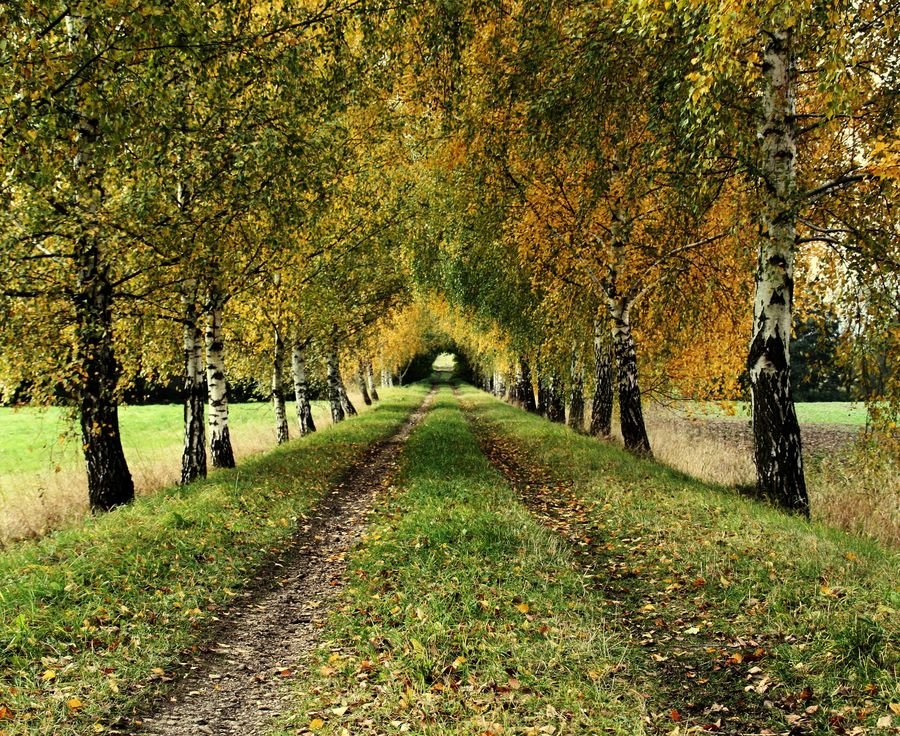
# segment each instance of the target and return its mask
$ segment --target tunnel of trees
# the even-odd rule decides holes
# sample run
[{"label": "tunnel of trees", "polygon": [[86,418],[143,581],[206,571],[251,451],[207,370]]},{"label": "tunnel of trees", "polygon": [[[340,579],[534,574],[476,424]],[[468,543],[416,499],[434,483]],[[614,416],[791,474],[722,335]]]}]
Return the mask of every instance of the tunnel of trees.
[{"label": "tunnel of trees", "polygon": [[[0,384],[5,402],[66,403],[81,427],[92,508],[102,511],[130,501],[135,491],[121,447],[117,408],[122,401],[178,399],[185,407],[183,482],[232,463],[227,402],[259,396],[273,401],[281,439],[314,431],[309,400],[327,396],[335,422],[354,412],[346,387],[357,386],[370,401],[378,387],[426,378],[438,352],[456,353],[462,377],[556,421],[608,438],[615,415],[626,447],[641,455],[652,454],[642,412],[653,395],[722,399],[751,395],[758,492],[787,509],[809,513],[794,397],[851,397],[869,402],[874,427],[896,442],[900,281],[896,200],[900,159],[896,9],[880,2],[693,2],[523,3],[427,2],[423,4],[196,2],[103,3],[39,0],[6,5],[0,15],[0,268]],[[286,399],[295,400],[296,417],[286,416]]]}]

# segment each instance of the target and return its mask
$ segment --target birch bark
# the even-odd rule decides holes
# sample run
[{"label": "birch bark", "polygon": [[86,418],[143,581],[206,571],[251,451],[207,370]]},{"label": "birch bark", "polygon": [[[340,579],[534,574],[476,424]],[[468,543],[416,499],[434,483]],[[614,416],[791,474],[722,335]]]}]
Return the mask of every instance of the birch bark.
[{"label": "birch bark", "polygon": [[293,341],[291,353],[292,362],[291,366],[299,432],[302,436],[316,431],[311,408],[309,387],[307,378],[303,345],[300,340],[295,337]]},{"label": "birch bark", "polygon": [[225,302],[218,289],[214,287],[210,291],[208,302],[206,306],[206,330],[205,334],[206,352],[206,367],[209,409],[209,422],[210,454],[213,467],[222,468],[235,468],[235,460],[230,438],[226,377],[222,328],[222,310]]},{"label": "birch bark", "polygon": [[537,406],[535,401],[535,397],[530,366],[526,356],[522,355],[519,359],[520,373],[520,384],[518,392],[521,403],[523,409],[532,413],[536,411]]},{"label": "birch bark", "polygon": [[286,410],[283,373],[284,353],[284,342],[278,329],[276,327],[274,337],[273,365],[272,374],[272,396],[275,419],[277,444],[286,443],[289,439],[289,430]]},{"label": "birch bark", "polygon": [[569,398],[569,412],[567,422],[568,426],[578,432],[584,432],[585,407],[584,396],[584,367],[576,348],[573,352],[570,371],[571,379]]},{"label": "birch bark", "polygon": [[181,470],[181,484],[185,485],[207,475],[207,461],[205,441],[205,408],[206,394],[204,378],[203,353],[203,336],[199,321],[199,314],[192,288],[188,288],[182,296],[183,312],[183,334],[184,368],[183,384],[184,398],[184,441]]},{"label": "birch bark", "polygon": [[367,381],[366,371],[364,362],[360,361],[357,376],[357,382],[359,386],[363,401],[365,405],[372,405],[372,400],[369,395]]},{"label": "birch bark", "polygon": [[378,394],[371,361],[367,360],[365,365],[366,375],[370,395],[372,400],[377,402],[381,399]]},{"label": "birch bark", "polygon": [[[114,352],[112,308],[113,304],[113,288],[108,266],[93,220],[103,199],[102,174],[95,160],[95,147],[101,136],[100,121],[82,110],[82,102],[75,93],[71,102],[76,118],[75,130],[76,150],[73,165],[78,204],[88,221],[81,223],[82,232],[75,241],[74,253],[75,285],[72,297],[76,320],[77,355],[82,377],[79,395],[80,426],[87,474],[89,503],[92,511],[106,511],[134,499],[134,484],[123,452],[118,417],[116,391],[121,370]],[[70,14],[66,19],[70,50],[73,54],[87,33],[83,21]]]},{"label": "birch bark", "polygon": [[342,400],[341,383],[338,358],[336,350],[331,349],[326,358],[326,365],[328,392],[328,396],[331,412],[332,422],[336,424],[345,419],[345,413]]},{"label": "birch bark", "polygon": [[753,330],[747,363],[750,379],[757,483],[760,493],[784,508],[809,516],[809,504],[804,475],[800,430],[792,395],[790,360],[792,316],[794,253],[796,234],[796,167],[797,147],[795,84],[796,71],[791,29],[780,29],[763,33],[763,75],[762,104],[763,118],[760,130],[763,200],[754,304]]},{"label": "birch bark", "polygon": [[595,364],[594,379],[595,386],[592,402],[590,426],[590,434],[594,436],[609,437],[611,433],[613,405],[613,387],[612,364],[609,342],[605,337],[603,319],[597,318],[594,324],[594,339],[593,343]]},{"label": "birch bark", "polygon": [[623,298],[609,298],[609,309],[612,325],[612,341],[616,364],[621,429],[625,447],[633,452],[650,455],[651,449],[643,417],[637,367],[636,350],[630,322],[630,307]]}]

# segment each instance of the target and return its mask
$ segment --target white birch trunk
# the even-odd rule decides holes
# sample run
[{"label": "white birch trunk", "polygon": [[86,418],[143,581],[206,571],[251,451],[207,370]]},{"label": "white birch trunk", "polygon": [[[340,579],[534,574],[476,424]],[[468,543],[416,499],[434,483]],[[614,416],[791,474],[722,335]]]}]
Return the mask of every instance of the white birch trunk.
[{"label": "white birch trunk", "polygon": [[204,412],[206,395],[204,381],[203,348],[203,335],[200,327],[198,310],[194,299],[193,288],[188,288],[182,298],[184,315],[183,336],[184,370],[184,440],[181,475],[181,484],[188,484],[199,478],[207,477],[207,462],[205,442],[205,419]]},{"label": "white birch trunk", "polygon": [[641,397],[639,385],[635,345],[630,323],[630,314],[629,307],[622,298],[609,298],[608,306],[612,324],[612,341],[616,362],[620,415],[620,424],[625,447],[634,452],[642,454],[650,454],[651,450],[642,412]]},{"label": "white birch trunk", "polygon": [[339,362],[336,350],[331,349],[326,358],[326,370],[328,390],[328,398],[330,406],[332,421],[335,425],[345,419],[345,412],[343,406],[341,394],[341,383],[339,369]]},{"label": "white birch trunk", "polygon": [[299,431],[302,436],[316,431],[311,409],[309,386],[306,374],[306,369],[303,346],[299,339],[294,338],[291,352],[292,360],[292,374]]},{"label": "white birch trunk", "polygon": [[289,430],[286,410],[283,373],[284,351],[284,343],[278,328],[275,328],[272,379],[272,396],[276,430],[276,438],[277,444],[286,443],[289,439]]},{"label": "white birch trunk", "polygon": [[611,433],[611,427],[613,408],[613,399],[612,362],[610,354],[609,343],[605,335],[604,320],[599,317],[594,321],[594,338],[593,342],[595,363],[594,382],[594,391],[592,403],[590,426],[590,433],[594,436],[609,437]]},{"label": "white birch trunk", "polygon": [[365,361],[360,360],[358,365],[357,378],[357,382],[365,405],[372,405],[372,399],[369,395],[368,388],[368,383],[366,374]]},{"label": "white birch trunk", "polygon": [[366,373],[366,379],[368,384],[369,392],[372,400],[377,402],[381,399],[378,394],[371,361],[367,360],[365,365]]},{"label": "white birch trunk", "polygon": [[210,453],[213,467],[222,468],[235,467],[235,460],[230,439],[226,376],[222,327],[222,300],[218,291],[214,288],[210,294],[207,312],[205,340],[206,344],[206,366],[208,393]]},{"label": "white birch trunk", "polygon": [[796,234],[796,141],[795,62],[791,29],[780,29],[763,33],[763,77],[762,104],[763,118],[760,131],[763,201],[755,297],[753,330],[747,365],[751,383],[755,459],[759,492],[781,506],[808,516],[809,504],[804,477],[800,431],[792,396],[790,368],[790,344],[792,316],[794,253]]}]

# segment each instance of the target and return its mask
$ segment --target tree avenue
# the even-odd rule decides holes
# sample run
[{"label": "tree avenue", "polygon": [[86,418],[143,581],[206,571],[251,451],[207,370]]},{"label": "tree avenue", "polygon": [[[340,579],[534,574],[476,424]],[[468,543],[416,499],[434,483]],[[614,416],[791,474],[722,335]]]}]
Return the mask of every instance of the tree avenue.
[{"label": "tree avenue", "polygon": [[760,496],[794,513],[810,514],[791,363],[791,333],[801,318],[839,333],[835,356],[886,445],[895,448],[900,386],[896,365],[900,287],[898,88],[898,23],[889,3],[755,0],[741,5],[716,0],[490,3],[432,1],[397,5],[374,1],[336,5],[326,0],[228,0],[220,3],[26,0],[0,7],[0,336],[0,391],[5,402],[65,405],[80,427],[91,509],[104,512],[133,499],[134,485],[122,448],[117,409],[137,382],[177,380],[185,410],[181,483],[205,477],[208,467],[234,467],[228,392],[249,383],[273,402],[273,433],[279,443],[316,431],[311,401],[327,397],[333,423],[378,400],[378,388],[420,377],[422,357],[450,348],[482,386],[531,411],[607,441],[615,432],[634,454],[652,454],[644,413],[663,395],[686,399],[751,399],[757,486]]}]

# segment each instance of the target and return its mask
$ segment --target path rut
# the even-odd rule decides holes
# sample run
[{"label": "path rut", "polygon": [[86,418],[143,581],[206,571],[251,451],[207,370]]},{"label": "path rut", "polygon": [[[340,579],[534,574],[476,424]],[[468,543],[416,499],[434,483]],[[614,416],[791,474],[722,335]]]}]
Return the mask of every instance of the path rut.
[{"label": "path rut", "polygon": [[365,527],[365,519],[379,490],[390,484],[396,470],[398,452],[426,413],[434,395],[434,389],[394,436],[373,446],[318,503],[292,541],[290,551],[260,575],[261,585],[233,609],[231,617],[212,645],[190,662],[166,701],[119,733],[165,736],[208,734],[216,736],[253,736],[265,733],[267,724],[290,704],[291,690],[285,686],[297,661],[320,642],[320,629],[330,602],[341,588],[346,555]]}]

